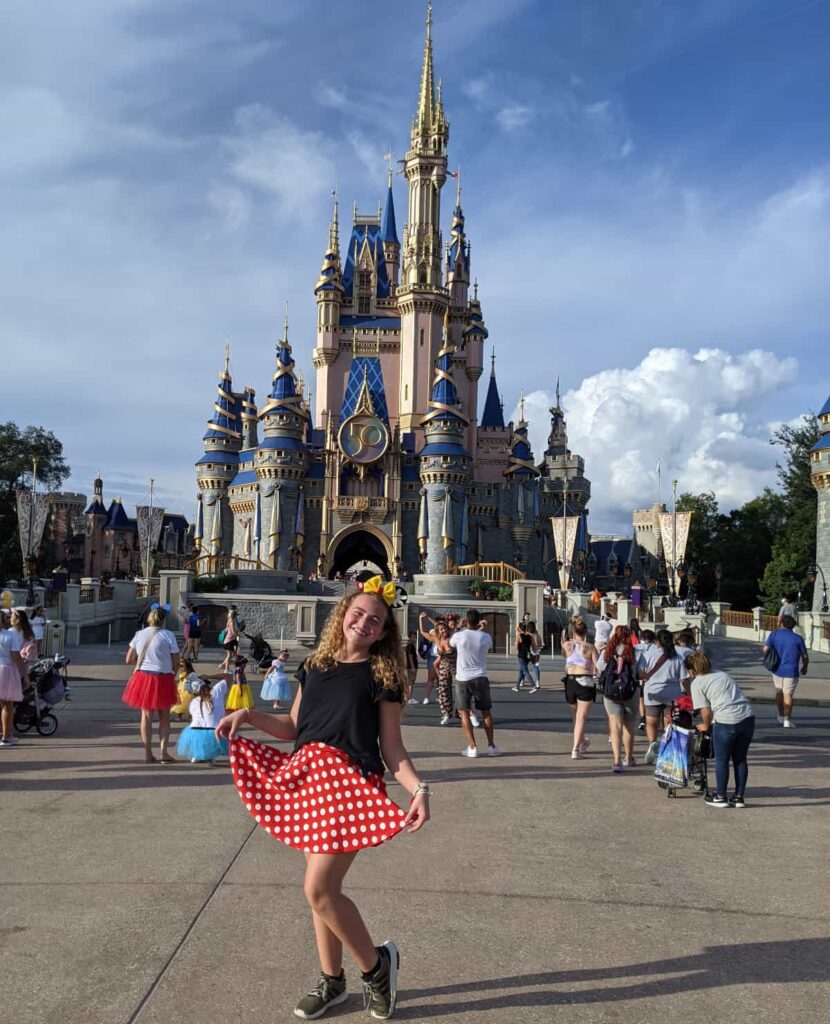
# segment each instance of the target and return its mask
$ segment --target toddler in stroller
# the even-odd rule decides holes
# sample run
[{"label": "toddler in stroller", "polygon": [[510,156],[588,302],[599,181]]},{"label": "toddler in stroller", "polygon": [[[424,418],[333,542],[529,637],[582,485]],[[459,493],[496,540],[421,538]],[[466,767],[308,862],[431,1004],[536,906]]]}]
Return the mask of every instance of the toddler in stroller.
[{"label": "toddler in stroller", "polygon": [[263,671],[271,668],[274,658],[272,650],[270,646],[263,638],[261,633],[252,634],[242,633],[250,642],[250,649],[251,661],[256,665],[258,669]]},{"label": "toddler in stroller", "polygon": [[712,755],[711,734],[695,730],[694,720],[695,714],[691,697],[685,693],[671,703],[671,724],[664,734],[653,773],[661,789],[666,789],[668,798],[675,797],[678,788],[685,788],[690,784],[697,794],[704,795],[708,792],[707,759]]},{"label": "toddler in stroller", "polygon": [[38,660],[29,667],[30,687],[24,691],[23,700],[15,707],[14,726],[18,732],[27,732],[34,726],[39,734],[45,736],[52,736],[58,728],[58,719],[52,712],[52,707],[65,699],[68,688],[66,679],[69,660],[57,654],[54,658],[46,658]]}]

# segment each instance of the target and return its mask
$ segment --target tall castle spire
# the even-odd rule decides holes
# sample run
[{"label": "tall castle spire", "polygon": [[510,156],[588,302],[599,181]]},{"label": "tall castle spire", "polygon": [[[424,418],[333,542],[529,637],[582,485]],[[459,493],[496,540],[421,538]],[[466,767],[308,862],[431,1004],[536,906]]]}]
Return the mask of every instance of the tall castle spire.
[{"label": "tall castle spire", "polygon": [[436,112],[435,107],[433,57],[431,33],[432,19],[432,5],[431,0],[427,5],[426,36],[419,95],[418,109],[413,127],[413,139],[415,135],[415,127],[420,138],[428,138],[432,133]]}]

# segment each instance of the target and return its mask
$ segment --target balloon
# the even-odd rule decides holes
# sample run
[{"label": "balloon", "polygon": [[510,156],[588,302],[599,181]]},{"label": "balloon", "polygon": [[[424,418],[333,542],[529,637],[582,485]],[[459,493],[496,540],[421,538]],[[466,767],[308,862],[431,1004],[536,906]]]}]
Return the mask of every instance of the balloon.
[{"label": "balloon", "polygon": [[14,596],[12,592],[8,590],[4,590],[0,596],[0,603],[3,609],[9,610],[12,606],[14,601]]}]

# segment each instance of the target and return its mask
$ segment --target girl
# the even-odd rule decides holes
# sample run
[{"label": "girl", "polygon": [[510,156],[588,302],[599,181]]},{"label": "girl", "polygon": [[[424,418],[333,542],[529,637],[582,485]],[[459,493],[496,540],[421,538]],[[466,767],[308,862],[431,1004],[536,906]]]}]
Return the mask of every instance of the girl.
[{"label": "girl", "polygon": [[517,626],[515,639],[518,662],[518,675],[516,684],[511,688],[516,692],[521,691],[523,682],[526,676],[528,681],[530,692],[535,692],[537,688],[530,670],[530,664],[532,648],[532,639],[525,622],[520,622]]},{"label": "girl", "polygon": [[413,695],[414,687],[417,677],[418,665],[417,642],[417,632],[413,630],[408,634],[408,638],[405,649],[405,657],[407,672],[407,691],[406,698],[409,705],[420,703]]},{"label": "girl", "polygon": [[13,724],[14,704],[23,700],[23,685],[29,686],[28,669],[20,653],[21,641],[21,634],[10,628],[10,619],[7,611],[3,609],[0,613],[0,721],[2,725],[2,737],[0,737],[0,746],[10,746],[18,744],[18,740],[13,733]]},{"label": "girl", "polygon": [[231,660],[236,654],[239,644],[239,630],[237,610],[235,605],[231,605],[228,610],[222,645],[226,652],[224,661],[222,667],[223,671],[229,671],[231,667]]},{"label": "girl", "polygon": [[193,662],[198,660],[201,641],[201,620],[199,615],[192,603],[188,603],[187,608],[188,644],[188,655]]},{"label": "girl", "polygon": [[[343,881],[359,850],[385,842],[404,827],[415,833],[429,818],[429,788],[421,783],[401,738],[401,708],[406,674],[399,631],[390,606],[397,599],[394,587],[373,576],[360,591],[342,598],[325,623],[320,643],[296,673],[301,685],[288,716],[243,709],[220,720],[216,736],[231,739],[231,763],[239,793],[249,810],[268,833],[306,854],[305,893],[310,906],[322,971],[317,985],[296,1004],[295,1015],[314,1020],[348,998],[341,958],[344,944],[359,965],[369,1014],[381,1021],[393,1016],[400,956],[393,941],[375,946],[355,904],[342,893]],[[247,723],[281,740],[294,740],[294,753],[290,755],[237,736],[240,728]],[[383,781],[384,763],[413,799],[406,813],[387,798]]]},{"label": "girl", "polygon": [[245,674],[245,667],[249,661],[243,656],[239,656],[234,659],[234,666],[232,674],[232,684],[227,698],[226,705],[231,710],[249,709],[254,707],[254,701]]},{"label": "girl", "polygon": [[282,701],[290,702],[291,698],[290,686],[285,669],[285,664],[288,659],[289,653],[286,648],[278,652],[277,656],[272,662],[271,669],[263,681],[260,697],[264,700],[272,700],[274,709],[282,710]]},{"label": "girl", "polygon": [[39,605],[33,609],[31,620],[31,624],[37,646],[38,656],[42,656],[43,650],[44,635],[46,620],[43,607]]},{"label": "girl", "polygon": [[21,643],[20,648],[20,654],[26,664],[31,665],[38,660],[38,648],[35,635],[26,612],[18,609],[12,609],[11,614],[11,626],[20,636]]},{"label": "girl", "polygon": [[176,681],[178,696],[178,702],[170,708],[171,719],[182,722],[189,714],[189,706],[193,699],[193,694],[190,689],[189,682],[189,676],[192,664],[186,654],[187,644],[185,644],[182,655]]},{"label": "girl", "polygon": [[227,681],[223,678],[216,680],[199,677],[193,670],[192,662],[188,661],[184,665],[188,669],[187,686],[193,698],[189,707],[191,723],[180,733],[177,744],[177,751],[179,755],[190,759],[190,763],[205,762],[212,764],[215,757],[228,754],[228,740],[216,738],[215,731],[224,714],[224,704],[228,691]]},{"label": "girl", "polygon": [[152,723],[154,711],[158,716],[159,726],[160,760],[162,764],[174,763],[175,759],[168,752],[170,728],[170,710],[178,698],[175,679],[179,666],[178,644],[173,633],[165,628],[166,616],[169,606],[161,607],[156,604],[151,607],[148,617],[148,627],[137,632],[130,643],[125,662],[136,667],[125,688],[122,699],[128,705],[141,711],[140,734],[144,747],[145,763],[157,763],[152,753]]},{"label": "girl", "polygon": [[581,617],[576,616],[571,619],[574,639],[563,641],[562,650],[565,657],[565,696],[570,708],[574,723],[572,759],[583,758],[590,742],[585,735],[585,728],[590,706],[596,700],[596,687],[594,679],[596,674],[597,652],[593,644],[587,642],[587,625]]},{"label": "girl", "polygon": [[530,670],[535,676],[535,686],[533,692],[541,687],[541,655],[543,644],[542,638],[538,632],[534,621],[531,620],[526,623],[526,631],[531,639],[530,664]]},{"label": "girl", "polygon": [[[612,749],[613,761],[612,771],[616,774],[622,773],[624,767],[633,767],[636,763],[633,754],[633,746],[637,721],[639,717],[640,691],[638,686],[629,699],[624,701],[614,701],[604,696],[603,701],[605,710],[608,717],[610,744]],[[600,654],[597,664],[597,670],[600,675],[611,657],[616,658],[616,673],[622,676],[625,665],[635,678],[637,671],[636,666],[637,656],[632,641],[632,633],[629,627],[618,625]]]},{"label": "girl", "polygon": [[644,758],[646,764],[655,762],[659,745],[660,722],[667,726],[671,719],[671,703],[683,693],[682,685],[688,676],[683,660],[676,651],[672,634],[664,628],[656,634],[656,645],[647,652],[641,651],[638,657],[638,676],[642,681],[646,723],[646,730],[649,746]]}]

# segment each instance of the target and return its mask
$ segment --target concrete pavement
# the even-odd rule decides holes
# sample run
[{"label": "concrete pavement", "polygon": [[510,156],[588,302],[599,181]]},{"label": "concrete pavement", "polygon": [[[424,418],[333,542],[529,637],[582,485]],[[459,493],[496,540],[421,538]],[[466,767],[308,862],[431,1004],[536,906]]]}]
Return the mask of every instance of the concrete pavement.
[{"label": "concrete pavement", "polygon": [[[393,936],[403,953],[398,1019],[467,1022],[678,1022],[823,1023],[828,1003],[828,805],[830,801],[830,713],[822,706],[798,709],[797,729],[786,733],[775,725],[773,707],[757,702],[758,729],[751,753],[747,811],[715,811],[689,793],[668,801],[643,766],[612,778],[601,705],[592,709],[590,757],[571,761],[568,716],[559,688],[560,662],[535,696],[511,692],[512,670],[495,672],[497,742],[507,751],[503,759],[462,759],[460,729],[439,726],[436,706],[407,709],[405,738],[421,772],[433,785],[433,819],[418,836],[403,836],[358,858],[347,883],[378,941]],[[256,829],[229,782],[228,770],[188,765],[143,766],[135,715],[118,702],[128,670],[103,648],[74,651],[74,701],[58,709],[60,727],[53,739],[33,738],[0,753],[0,808],[3,818],[0,1020],[14,1024],[214,1024],[228,1020],[289,1021],[295,1000],[314,983],[318,966],[302,886],[302,858]],[[361,1019],[360,977],[347,959],[352,999],[325,1019]],[[747,692],[756,674],[753,661],[744,665]],[[716,648],[724,663],[741,652]],[[817,665],[812,685],[823,686]],[[389,794],[405,803],[396,784]]]}]

